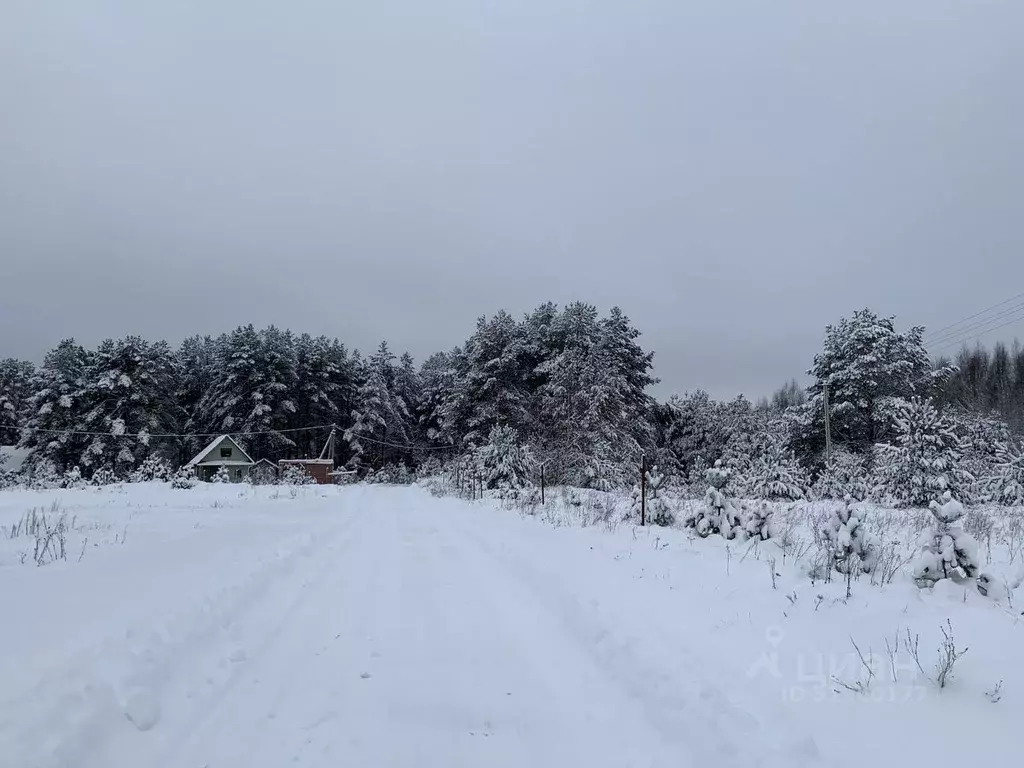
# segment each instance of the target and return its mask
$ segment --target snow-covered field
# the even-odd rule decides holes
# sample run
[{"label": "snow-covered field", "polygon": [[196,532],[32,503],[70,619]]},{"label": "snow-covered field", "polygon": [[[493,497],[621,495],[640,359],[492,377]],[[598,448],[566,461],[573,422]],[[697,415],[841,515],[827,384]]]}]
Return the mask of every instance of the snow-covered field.
[{"label": "snow-covered field", "polygon": [[[322,766],[783,766],[1010,765],[1019,761],[1018,725],[1024,712],[1024,628],[1020,605],[949,583],[921,591],[902,573],[883,586],[855,580],[849,600],[845,580],[811,582],[805,520],[815,509],[792,510],[794,542],[756,544],[694,539],[679,529],[564,524],[587,514],[556,499],[533,515],[520,515],[492,501],[471,503],[408,487],[251,488],[221,484],[176,491],[158,483],[81,490],[0,492],[0,767],[155,768]],[[65,516],[65,558],[37,566],[36,533]],[[961,656],[944,690],[932,680],[943,632],[950,627]],[[1019,556],[1001,532],[1014,530],[1014,520],[999,522],[990,556],[992,569],[1011,576]],[[891,532],[910,540],[916,522],[904,513],[890,513]],[[905,648],[908,631],[919,640],[920,669]]]}]

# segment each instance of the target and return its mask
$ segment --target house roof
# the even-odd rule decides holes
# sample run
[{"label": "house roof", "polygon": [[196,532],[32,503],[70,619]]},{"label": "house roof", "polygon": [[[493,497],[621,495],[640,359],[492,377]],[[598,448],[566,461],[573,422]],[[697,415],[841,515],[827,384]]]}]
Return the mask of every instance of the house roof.
[{"label": "house roof", "polygon": [[277,470],[277,465],[270,460],[264,457],[256,461],[255,464],[257,466],[264,465],[269,466]]},{"label": "house roof", "polygon": [[333,465],[333,459],[281,459],[278,464],[302,464],[325,465]]},{"label": "house roof", "polygon": [[[209,466],[226,465],[250,465],[254,463],[251,458],[233,438],[227,433],[216,438],[190,461],[185,466],[190,468],[201,465]],[[245,461],[239,461],[234,459],[222,460],[213,459],[209,461],[204,461],[205,458],[225,440],[230,441],[239,452],[245,457]]]}]

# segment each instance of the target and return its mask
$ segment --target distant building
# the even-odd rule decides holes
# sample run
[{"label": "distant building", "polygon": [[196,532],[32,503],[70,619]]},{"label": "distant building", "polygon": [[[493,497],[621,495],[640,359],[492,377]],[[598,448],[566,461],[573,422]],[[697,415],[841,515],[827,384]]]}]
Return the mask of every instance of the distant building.
[{"label": "distant building", "polygon": [[226,468],[230,482],[241,482],[246,479],[250,470],[255,463],[234,439],[229,435],[221,435],[213,440],[207,447],[186,464],[187,468],[194,469],[197,478],[202,481],[210,482],[222,468]]}]

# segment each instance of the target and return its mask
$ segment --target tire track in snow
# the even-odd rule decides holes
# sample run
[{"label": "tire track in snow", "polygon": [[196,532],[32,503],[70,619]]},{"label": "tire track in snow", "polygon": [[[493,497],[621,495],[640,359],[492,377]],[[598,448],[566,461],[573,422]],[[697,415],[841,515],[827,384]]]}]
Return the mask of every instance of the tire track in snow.
[{"label": "tire track in snow", "polygon": [[[479,530],[476,516],[466,516],[467,527],[457,529],[490,559],[503,565],[507,573],[553,614],[624,693],[642,705],[649,719],[669,741],[688,748],[702,764],[748,768],[755,766],[799,766],[842,765],[833,759],[822,756],[811,738],[779,743],[779,735],[788,732],[792,726],[771,728],[772,723],[733,703],[721,688],[696,671],[734,662],[728,659],[713,660],[698,658],[679,642],[679,619],[666,624],[663,614],[630,611],[613,616],[604,614],[598,594],[584,604],[584,594],[573,594],[557,571],[543,567],[535,549],[527,556],[514,549],[503,528],[501,540],[495,539],[494,530]],[[641,634],[631,637],[628,633],[632,618],[642,622]],[[538,529],[540,537],[550,532]]]},{"label": "tire track in snow", "polygon": [[[21,747],[23,753],[13,764],[44,768],[139,765],[127,756],[161,738],[161,721],[179,705],[172,693],[197,666],[223,661],[224,637],[236,623],[263,607],[268,592],[286,585],[300,563],[321,552],[352,523],[344,517],[327,535],[304,533],[279,544],[273,557],[262,560],[239,581],[218,591],[195,610],[184,615],[166,617],[159,626],[130,631],[123,642],[107,642],[101,647],[81,652],[73,660],[48,674],[46,681],[6,707],[11,716],[1,718],[19,729],[15,739],[4,739]],[[237,675],[239,665],[229,665],[229,671]],[[214,692],[230,682],[230,676]]]}]

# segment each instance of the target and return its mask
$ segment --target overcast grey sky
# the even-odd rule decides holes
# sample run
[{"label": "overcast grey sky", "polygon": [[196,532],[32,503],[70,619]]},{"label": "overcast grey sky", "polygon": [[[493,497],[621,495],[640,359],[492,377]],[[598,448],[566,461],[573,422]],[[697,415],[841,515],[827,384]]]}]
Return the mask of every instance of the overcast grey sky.
[{"label": "overcast grey sky", "polygon": [[[547,300],[622,306],[655,354],[661,394],[702,387],[719,396],[764,394],[809,366],[826,324],[862,306],[936,328],[1024,290],[1024,4],[1017,0],[803,0],[590,0],[288,0],[185,0],[177,2],[0,0],[0,355],[38,359],[63,336],[88,344],[130,332],[171,341],[251,322],[337,336],[350,346],[369,349],[382,338],[417,357],[464,341],[478,316],[503,307],[518,315]],[[1024,321],[984,338],[1024,336]]]}]

